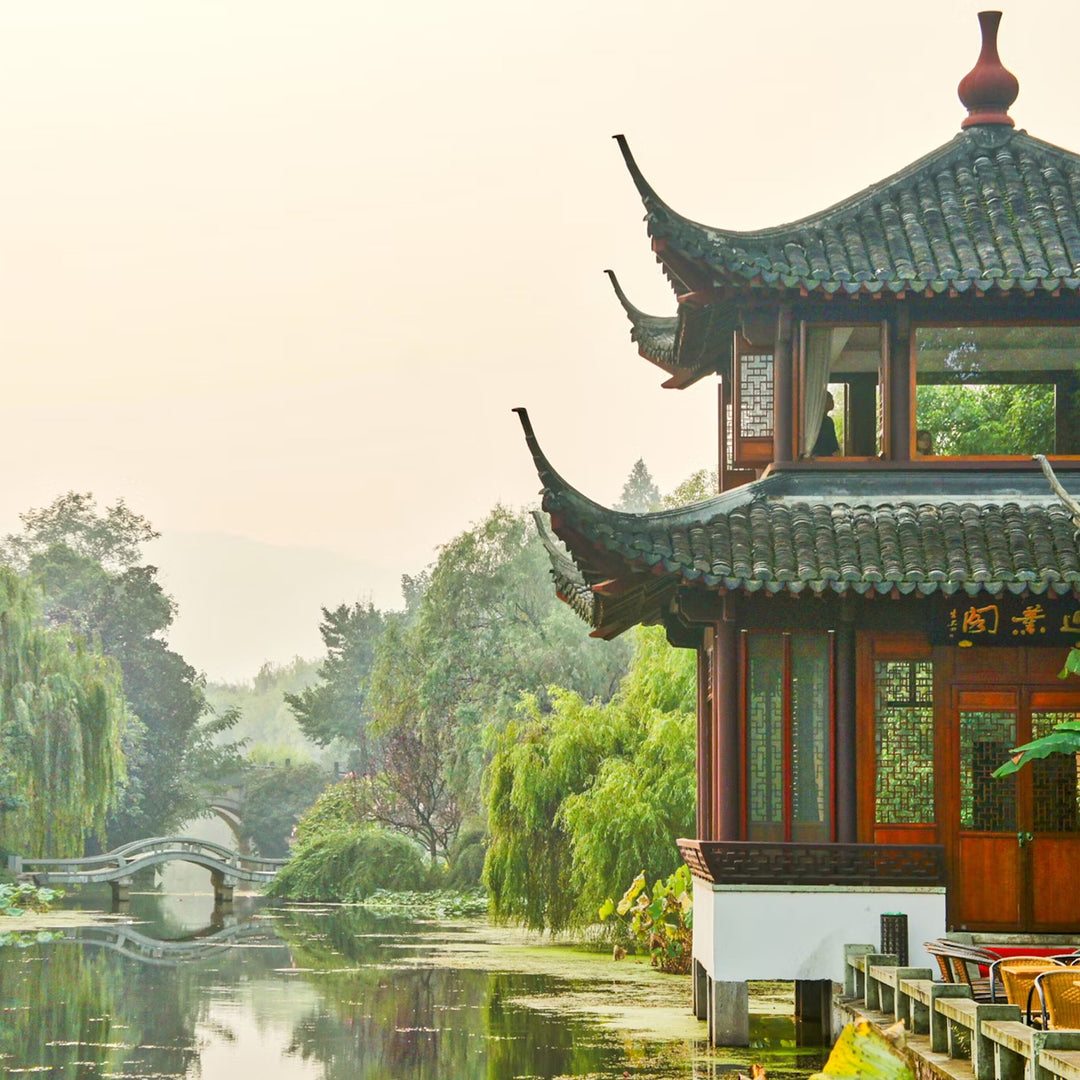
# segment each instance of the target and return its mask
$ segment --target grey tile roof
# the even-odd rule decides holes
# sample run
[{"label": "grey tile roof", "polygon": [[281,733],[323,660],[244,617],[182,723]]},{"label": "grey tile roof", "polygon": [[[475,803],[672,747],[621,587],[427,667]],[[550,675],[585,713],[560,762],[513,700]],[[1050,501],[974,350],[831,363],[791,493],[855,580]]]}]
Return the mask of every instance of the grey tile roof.
[{"label": "grey tile roof", "polygon": [[1002,125],[976,125],[903,170],[820,213],[786,225],[748,232],[712,228],[684,218],[662,202],[644,178],[620,135],[620,144],[647,211],[648,232],[667,250],[695,266],[714,286],[764,287],[826,293],[983,292],[991,290],[1080,290],[1080,156]]},{"label": "grey tile roof", "polygon": [[[1080,588],[1080,546],[1075,525],[1040,473],[936,472],[924,469],[851,473],[782,472],[686,508],[631,515],[599,506],[566,483],[544,457],[523,409],[519,412],[542,485],[542,505],[575,564],[577,589],[599,587],[587,612],[579,599],[574,608],[594,625],[617,633],[637,621],[657,621],[661,604],[681,584],[748,592],[891,594],[1062,594]],[[1080,491],[1080,474],[1062,476],[1071,494]]]},{"label": "grey tile roof", "polygon": [[607,274],[618,299],[631,323],[631,340],[638,344],[640,355],[670,374],[675,374],[679,370],[675,362],[675,339],[678,318],[650,315],[643,312],[630,302],[620,285],[614,272],[607,269]]}]

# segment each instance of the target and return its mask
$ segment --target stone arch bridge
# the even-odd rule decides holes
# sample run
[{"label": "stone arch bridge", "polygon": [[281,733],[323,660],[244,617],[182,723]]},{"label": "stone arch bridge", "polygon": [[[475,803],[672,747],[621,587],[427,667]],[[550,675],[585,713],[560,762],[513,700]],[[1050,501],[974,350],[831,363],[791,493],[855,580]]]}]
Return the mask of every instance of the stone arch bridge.
[{"label": "stone arch bridge", "polygon": [[150,838],[134,841],[101,855],[70,859],[31,859],[10,855],[7,866],[11,872],[40,886],[109,882],[112,889],[114,907],[128,900],[133,876],[139,871],[173,861],[183,861],[204,867],[210,871],[216,905],[232,903],[234,888],[239,882],[268,883],[287,860],[262,858],[243,854],[217,843],[190,837],[173,836]]}]

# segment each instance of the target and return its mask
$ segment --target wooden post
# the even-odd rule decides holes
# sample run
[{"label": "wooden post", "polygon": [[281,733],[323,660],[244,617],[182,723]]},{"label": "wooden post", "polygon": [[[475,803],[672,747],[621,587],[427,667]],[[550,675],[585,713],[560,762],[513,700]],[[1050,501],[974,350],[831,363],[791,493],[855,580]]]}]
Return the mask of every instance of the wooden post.
[{"label": "wooden post", "polygon": [[845,605],[842,611],[840,624],[835,635],[836,710],[835,725],[836,745],[835,750],[836,820],[836,840],[841,843],[854,843],[858,842],[857,808],[856,699],[856,638],[851,608]]},{"label": "wooden post", "polygon": [[697,706],[697,787],[696,822],[697,838],[704,840],[712,840],[714,794],[713,783],[713,692],[711,692],[714,636],[710,628],[705,630],[703,647],[697,650],[697,673],[698,683]]},{"label": "wooden post", "polygon": [[773,457],[775,462],[789,462],[793,459],[794,437],[794,380],[792,346],[793,319],[790,307],[786,305],[779,307],[776,335],[773,352],[774,362],[774,440]]},{"label": "wooden post", "polygon": [[715,817],[712,840],[741,840],[740,743],[738,636],[735,623],[728,616],[728,601],[725,597],[723,618],[716,624],[714,635],[713,715],[715,719],[715,741],[713,755],[713,802]]},{"label": "wooden post", "polygon": [[911,334],[909,313],[906,306],[901,304],[891,325],[889,356],[889,377],[890,435],[889,460],[906,462],[911,460],[911,446],[913,431],[913,415],[911,395]]}]

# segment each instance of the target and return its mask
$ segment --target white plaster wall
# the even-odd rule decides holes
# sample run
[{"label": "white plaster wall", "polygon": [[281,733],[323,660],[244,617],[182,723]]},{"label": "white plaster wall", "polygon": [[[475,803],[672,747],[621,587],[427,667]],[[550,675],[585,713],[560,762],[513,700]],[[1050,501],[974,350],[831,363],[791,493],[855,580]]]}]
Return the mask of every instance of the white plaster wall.
[{"label": "white plaster wall", "polygon": [[822,979],[844,982],[844,944],[879,944],[881,913],[902,912],[908,916],[910,967],[936,967],[922,948],[922,943],[945,934],[945,890],[933,888],[902,889],[878,888],[751,886],[716,886],[694,879],[694,954],[712,978],[720,981]]}]

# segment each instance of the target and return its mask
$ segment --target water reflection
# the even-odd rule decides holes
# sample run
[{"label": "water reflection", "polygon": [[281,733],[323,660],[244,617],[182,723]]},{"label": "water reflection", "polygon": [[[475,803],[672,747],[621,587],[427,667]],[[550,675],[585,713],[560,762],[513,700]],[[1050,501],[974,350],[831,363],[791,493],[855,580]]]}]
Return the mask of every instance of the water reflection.
[{"label": "water reflection", "polygon": [[0,950],[0,1068],[12,1075],[47,1069],[59,1077],[200,1077],[206,1080],[258,1074],[262,1080],[310,1076],[353,1080],[586,1076],[718,1077],[746,1069],[750,1059],[765,1062],[771,1080],[805,1076],[820,1066],[821,1056],[794,1050],[791,1023],[778,1018],[755,1028],[755,1039],[765,1044],[747,1054],[709,1051],[700,1041],[631,1036],[558,1009],[558,1001],[583,989],[608,993],[606,987],[545,973],[455,967],[433,959],[454,929],[356,909],[259,907],[249,899],[237,915],[191,932],[172,897],[135,896],[132,911],[154,916],[144,924],[70,932],[63,940]]}]

